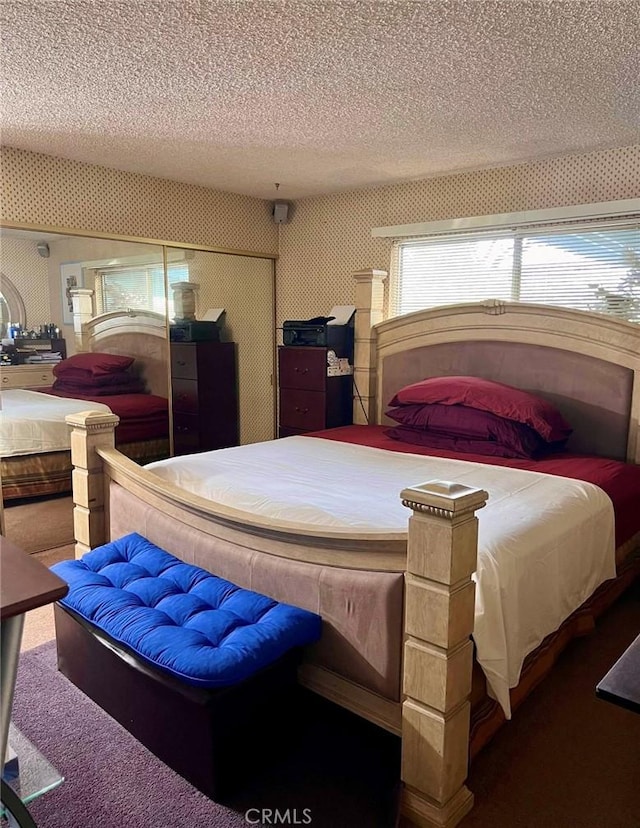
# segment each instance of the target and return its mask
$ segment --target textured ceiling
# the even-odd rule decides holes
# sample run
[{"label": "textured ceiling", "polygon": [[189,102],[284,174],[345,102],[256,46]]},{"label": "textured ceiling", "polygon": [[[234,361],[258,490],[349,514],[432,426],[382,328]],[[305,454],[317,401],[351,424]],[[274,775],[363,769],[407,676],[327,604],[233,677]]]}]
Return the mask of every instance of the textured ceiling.
[{"label": "textured ceiling", "polygon": [[640,142],[639,0],[458,0],[317,2],[313,0],[0,0],[2,143],[10,146],[270,199],[277,196],[285,199],[422,178],[430,175]]}]

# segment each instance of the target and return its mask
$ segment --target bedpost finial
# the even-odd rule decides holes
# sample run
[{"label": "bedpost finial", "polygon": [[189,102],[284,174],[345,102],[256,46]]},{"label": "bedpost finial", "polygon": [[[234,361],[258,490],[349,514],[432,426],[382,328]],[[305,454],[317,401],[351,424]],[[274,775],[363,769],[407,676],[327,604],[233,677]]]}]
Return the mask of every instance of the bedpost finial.
[{"label": "bedpost finial", "polygon": [[87,411],[68,414],[65,418],[65,422],[71,427],[94,431],[113,430],[120,423],[120,418],[115,414],[89,410]]},{"label": "bedpost finial", "polygon": [[403,505],[417,512],[430,514],[452,520],[484,507],[488,498],[488,493],[480,489],[466,486],[462,484],[439,480],[433,480],[405,489],[400,494]]},{"label": "bedpost finial", "polygon": [[381,282],[385,280],[388,274],[386,270],[382,270],[373,268],[369,268],[354,272],[353,274],[353,279],[357,282]]}]

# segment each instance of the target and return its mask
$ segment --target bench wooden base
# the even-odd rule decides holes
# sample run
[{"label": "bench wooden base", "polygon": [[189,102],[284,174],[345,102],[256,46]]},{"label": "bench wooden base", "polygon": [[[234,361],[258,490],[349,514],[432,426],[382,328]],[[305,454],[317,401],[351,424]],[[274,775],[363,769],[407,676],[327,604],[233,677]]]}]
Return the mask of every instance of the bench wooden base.
[{"label": "bench wooden base", "polygon": [[300,653],[293,651],[265,670],[238,685],[214,690],[205,690],[184,684],[171,676],[144,664],[97,628],[57,604],[55,610],[58,667],[61,672],[167,765],[212,799],[224,800],[251,768],[268,761],[273,753],[286,742],[287,722],[293,724],[296,695],[296,673]]}]

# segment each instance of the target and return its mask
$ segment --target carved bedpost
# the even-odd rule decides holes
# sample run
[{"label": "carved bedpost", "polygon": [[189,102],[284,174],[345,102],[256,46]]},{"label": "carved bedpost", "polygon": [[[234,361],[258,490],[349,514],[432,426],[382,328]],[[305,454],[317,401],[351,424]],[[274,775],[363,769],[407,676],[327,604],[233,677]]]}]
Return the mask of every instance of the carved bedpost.
[{"label": "carved bedpost", "polygon": [[73,308],[73,315],[74,337],[75,351],[78,353],[89,351],[89,346],[86,335],[84,325],[92,319],[94,315],[93,302],[93,290],[80,288],[73,288],[71,292]]},{"label": "carved bedpost", "polygon": [[73,486],[75,551],[76,558],[80,558],[86,551],[108,541],[104,507],[105,499],[105,482],[101,460],[95,449],[114,448],[115,440],[114,430],[120,420],[116,415],[93,411],[88,411],[69,415],[64,419],[71,428],[71,458],[73,466],[72,477]]},{"label": "carved bedpost", "polygon": [[473,796],[464,784],[468,767],[470,704],[473,647],[470,638],[474,626],[475,584],[471,578],[477,563],[477,519],[474,512],[485,505],[488,496],[485,491],[438,480],[402,490],[402,503],[413,510],[409,523],[406,583],[404,673],[402,720],[402,815],[421,827],[455,826],[473,806]]},{"label": "carved bedpost", "polygon": [[[387,276],[387,271],[372,269],[355,272],[353,277],[356,282],[355,301],[356,311],[355,322],[354,375],[354,396],[353,417],[356,424],[374,423],[376,416],[375,404],[376,384],[375,341],[373,335],[372,326],[383,320],[384,281]],[[357,399],[359,392],[361,399]]]}]

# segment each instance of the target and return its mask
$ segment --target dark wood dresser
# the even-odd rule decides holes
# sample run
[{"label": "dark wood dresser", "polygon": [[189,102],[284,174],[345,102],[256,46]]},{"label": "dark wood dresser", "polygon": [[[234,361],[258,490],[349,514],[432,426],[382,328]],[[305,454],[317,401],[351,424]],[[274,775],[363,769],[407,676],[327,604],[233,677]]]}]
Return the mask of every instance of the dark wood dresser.
[{"label": "dark wood dresser", "polygon": [[233,446],[239,443],[238,403],[236,353],[236,344],[232,342],[199,341],[195,342],[171,342],[171,368],[174,454],[179,455]]},{"label": "dark wood dresser", "polygon": [[279,436],[282,437],[352,424],[352,375],[327,377],[327,348],[312,346],[280,346],[278,350],[279,414]]}]

